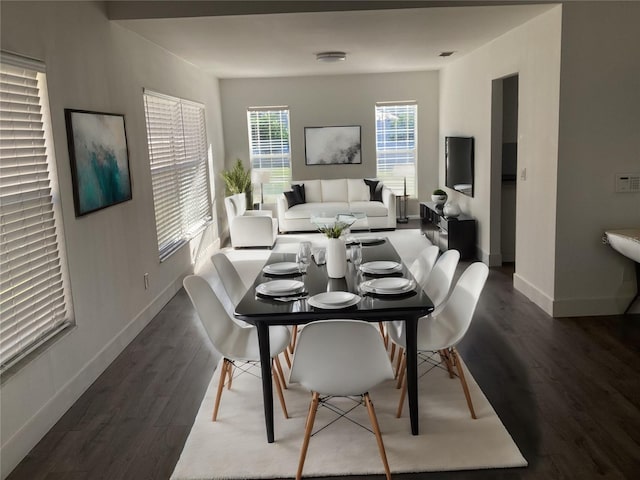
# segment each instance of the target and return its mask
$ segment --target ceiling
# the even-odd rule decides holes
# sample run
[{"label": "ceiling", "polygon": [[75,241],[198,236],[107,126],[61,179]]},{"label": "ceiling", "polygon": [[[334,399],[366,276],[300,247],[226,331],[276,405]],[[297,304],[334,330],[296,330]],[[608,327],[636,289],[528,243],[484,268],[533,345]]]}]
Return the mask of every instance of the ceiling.
[{"label": "ceiling", "polygon": [[[138,10],[132,20],[122,14],[114,21],[219,78],[234,78],[300,76],[419,71],[438,69],[550,9],[554,4],[540,4],[475,6],[458,6],[348,11],[339,11],[184,17],[176,13],[174,18],[147,18]],[[324,63],[316,61],[315,56],[319,52],[336,50],[347,52],[347,60],[339,63]],[[444,59],[438,55],[444,51],[455,51],[454,55]]]}]

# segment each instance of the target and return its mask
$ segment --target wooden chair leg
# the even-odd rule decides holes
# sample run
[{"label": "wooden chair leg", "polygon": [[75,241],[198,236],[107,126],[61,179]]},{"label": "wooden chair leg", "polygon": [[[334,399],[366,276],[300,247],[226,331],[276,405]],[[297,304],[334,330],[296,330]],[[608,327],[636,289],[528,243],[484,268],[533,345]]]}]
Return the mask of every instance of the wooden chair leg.
[{"label": "wooden chair leg", "polygon": [[444,361],[447,367],[449,374],[450,378],[452,379],[454,378],[454,374],[453,369],[451,358],[447,350],[445,349],[439,351],[440,356],[442,360],[443,361]]},{"label": "wooden chair leg", "polygon": [[405,375],[406,367],[406,355],[403,355],[396,372],[398,380],[397,381],[396,387],[398,390],[401,386]]},{"label": "wooden chair leg", "polygon": [[395,372],[395,378],[397,378],[399,374],[402,361],[404,357],[404,348],[400,346],[398,346],[398,355]]},{"label": "wooden chair leg", "polygon": [[277,355],[273,359],[274,362],[278,373],[280,378],[281,384],[284,389],[288,388],[286,383],[285,378],[281,364]]},{"label": "wooden chair leg", "polygon": [[289,352],[287,347],[282,353],[283,353],[285,360],[289,369],[291,369],[291,362]]},{"label": "wooden chair leg", "polygon": [[454,346],[451,350],[451,354],[455,365],[457,369],[459,378],[461,382],[466,399],[471,415],[472,419],[477,419],[473,406],[468,387],[464,374],[459,355]]},{"label": "wooden chair leg", "polygon": [[392,342],[391,347],[390,356],[390,360],[393,365],[393,361],[395,356],[396,347],[396,344]]},{"label": "wooden chair leg", "polygon": [[272,373],[275,383],[276,389],[280,402],[283,412],[285,419],[289,418],[285,402],[281,383],[277,372],[272,363]]},{"label": "wooden chair leg", "polygon": [[297,338],[298,329],[298,325],[294,325],[292,329],[291,340],[289,346],[289,350],[292,355],[294,352],[295,347]]},{"label": "wooden chair leg", "polygon": [[303,442],[300,455],[298,468],[296,476],[296,480],[300,480],[302,476],[302,473],[311,434],[312,431],[319,402],[319,395],[317,392],[313,392],[312,400],[310,406],[307,419]]},{"label": "wooden chair leg", "polygon": [[234,366],[232,362],[230,361],[228,361],[228,365],[227,372],[228,378],[227,389],[230,390],[232,385],[233,377],[233,370]]},{"label": "wooden chair leg", "polygon": [[379,329],[386,349],[387,347],[388,349],[388,337],[385,333],[384,324],[383,322],[379,322]]},{"label": "wooden chair leg", "polygon": [[400,399],[399,402],[396,414],[396,418],[400,418],[402,414],[403,407],[407,392],[408,384],[407,386],[406,375],[403,382],[402,382]]},{"label": "wooden chair leg", "polygon": [[218,410],[223,388],[227,374],[228,367],[230,362],[225,358],[224,358],[222,363],[220,375],[219,380],[214,407],[214,409],[212,417],[212,421],[215,422],[217,418]]},{"label": "wooden chair leg", "polygon": [[390,469],[388,463],[386,453],[378,423],[373,404],[372,403],[369,394],[365,392],[364,396],[365,402],[369,415],[370,420],[374,433],[376,437],[379,451],[384,467],[386,475],[387,480],[391,479]]}]

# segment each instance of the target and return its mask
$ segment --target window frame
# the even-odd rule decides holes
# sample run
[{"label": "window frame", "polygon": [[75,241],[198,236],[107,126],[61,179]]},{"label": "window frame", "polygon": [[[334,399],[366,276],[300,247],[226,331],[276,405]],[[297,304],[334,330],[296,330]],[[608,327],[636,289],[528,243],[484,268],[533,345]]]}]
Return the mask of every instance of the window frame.
[{"label": "window frame", "polygon": [[[268,171],[271,177],[269,183],[261,184],[260,188],[264,188],[264,192],[265,203],[275,203],[277,196],[284,191],[289,189],[292,179],[291,133],[291,125],[290,110],[288,106],[253,106],[247,108],[247,123],[249,154],[249,162],[252,170],[256,172]],[[278,145],[287,152],[274,152],[259,154],[253,153],[256,149],[254,142],[254,137],[253,133],[254,125],[252,121],[252,117],[260,113],[286,115],[286,143],[282,136],[275,138],[270,136],[267,140],[268,144],[274,142]],[[287,166],[278,167],[268,166],[263,166],[262,161],[270,162],[270,161],[281,159],[283,164],[286,159]],[[274,171],[279,168],[286,169],[288,174],[284,175],[273,175]],[[279,128],[283,130],[283,125],[281,122]],[[257,124],[258,129],[261,124]]]},{"label": "window frame", "polygon": [[[47,289],[48,304],[59,301],[62,314],[40,315],[38,326],[42,327],[52,323],[36,336],[25,336],[30,339],[6,357],[2,355],[0,369],[3,381],[58,339],[76,325],[67,256],[62,207],[60,199],[57,168],[49,103],[45,63],[38,60],[3,51],[0,54],[0,62],[3,66],[3,72],[7,67],[6,80],[7,96],[3,95],[6,106],[2,111],[3,131],[6,139],[16,138],[16,131],[28,138],[34,133],[42,138],[42,154],[31,153],[26,155],[5,150],[2,156],[6,168],[12,168],[19,177],[39,169],[38,165],[45,166],[44,170],[46,187],[37,187],[37,198],[49,200],[36,206],[18,205],[29,201],[28,192],[23,189],[11,196],[21,198],[12,204],[17,207],[12,213],[8,213],[5,193],[1,195],[6,200],[0,203],[5,207],[0,224],[1,230],[6,233],[8,224],[20,222],[22,228],[13,230],[14,239],[26,241],[25,246],[31,245],[28,260],[17,265],[20,260],[14,256],[15,252],[1,251],[5,265],[3,283],[17,284],[1,292],[5,295],[3,321],[8,321],[6,314],[10,302],[26,293],[24,289],[21,293],[6,293],[23,286],[28,282],[38,282],[45,271],[61,279],[54,281],[61,286],[56,290]],[[14,69],[26,71],[23,75],[25,92],[32,87],[26,86],[35,80],[37,92],[32,98],[37,98],[39,112],[32,112],[30,107],[27,113],[7,97],[21,76]],[[40,239],[40,249],[31,239],[24,226],[31,223],[33,229],[40,224],[42,233],[45,223],[51,223],[50,231],[54,239],[49,245],[37,268],[33,268],[39,258],[33,255],[44,247],[44,239]],[[24,322],[30,319],[33,328],[33,315],[38,313],[36,306],[42,301],[34,301],[21,312],[30,311],[20,318]],[[14,185],[25,185],[24,180],[16,179]],[[32,300],[34,296],[43,297],[33,292],[26,298]],[[16,264],[12,270],[5,267],[12,262]],[[32,148],[38,148],[35,143],[31,143]],[[39,223],[33,223],[39,215]],[[14,275],[22,271],[20,278]],[[27,168],[25,160],[30,162]],[[17,343],[25,340],[24,336]],[[14,167],[6,167],[12,163]]]},{"label": "window frame", "polygon": [[[162,264],[183,246],[213,223],[213,201],[214,195],[210,167],[210,148],[208,144],[206,125],[206,110],[204,104],[161,93],[145,88],[143,92],[143,98],[154,208],[156,232],[159,259]],[[185,110],[196,109],[200,117],[199,134],[195,141],[200,143],[189,143],[185,126]],[[150,115],[151,108],[158,108],[163,101],[170,105],[168,109],[175,108],[179,111],[179,118],[173,118],[174,111],[152,126],[149,121],[151,117],[160,118],[159,109]],[[170,142],[170,153],[160,154],[162,140]],[[161,128],[171,128],[161,137],[156,136]],[[198,205],[202,208],[206,201],[206,208],[194,217],[193,212],[198,213]],[[184,198],[196,190],[196,197]],[[198,176],[203,168],[205,175],[204,179]],[[157,143],[151,143],[154,136]],[[149,102],[157,102],[153,107]],[[150,128],[156,129],[151,133]],[[189,174],[192,169],[195,173]],[[189,133],[194,133],[190,128]]]},{"label": "window frame", "polygon": [[[376,102],[375,109],[375,131],[376,153],[376,176],[389,188],[397,195],[402,195],[406,194],[409,198],[418,198],[418,185],[417,181],[418,167],[418,103],[413,100],[403,101]],[[387,132],[394,132],[394,130],[386,130],[381,131],[379,128],[379,118],[380,114],[390,114],[380,110],[391,108],[410,107],[413,111],[413,147],[407,148],[391,148],[383,149],[379,148],[379,134]],[[393,175],[381,169],[381,157],[384,155],[392,156],[394,154],[401,156],[412,156],[412,162],[398,163],[400,171],[398,175]],[[396,133],[401,130],[395,130]]]}]

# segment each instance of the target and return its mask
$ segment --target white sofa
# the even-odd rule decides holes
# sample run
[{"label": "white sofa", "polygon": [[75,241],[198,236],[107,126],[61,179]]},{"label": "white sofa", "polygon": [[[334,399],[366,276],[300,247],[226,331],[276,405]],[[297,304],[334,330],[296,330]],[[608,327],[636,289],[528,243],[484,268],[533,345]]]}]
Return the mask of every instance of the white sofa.
[{"label": "white sofa", "polygon": [[306,180],[290,182],[294,184],[304,184],[305,190],[306,203],[298,204],[290,207],[284,194],[279,195],[277,202],[277,210],[280,232],[307,231],[313,231],[318,229],[310,220],[311,215],[315,213],[337,213],[362,212],[367,215],[366,226],[360,220],[354,224],[353,229],[365,227],[372,229],[396,229],[396,202],[395,195],[389,188],[382,186],[382,202],[370,200],[370,189],[363,179],[337,179],[323,180]]},{"label": "white sofa", "polygon": [[272,212],[265,210],[246,210],[246,194],[237,194],[224,198],[230,234],[231,244],[234,248],[241,247],[266,247],[271,248],[274,244],[276,240],[278,232],[278,220],[272,217]]}]

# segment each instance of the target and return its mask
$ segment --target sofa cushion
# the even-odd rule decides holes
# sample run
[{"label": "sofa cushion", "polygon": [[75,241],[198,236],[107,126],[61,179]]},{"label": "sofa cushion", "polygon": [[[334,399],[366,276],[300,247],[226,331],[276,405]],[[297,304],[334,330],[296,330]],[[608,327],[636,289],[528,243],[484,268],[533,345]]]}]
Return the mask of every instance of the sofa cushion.
[{"label": "sofa cushion", "polygon": [[348,202],[348,198],[347,179],[335,179],[333,180],[321,180],[322,200],[324,202]]},{"label": "sofa cushion", "polygon": [[294,192],[300,197],[301,201],[300,203],[305,203],[306,201],[305,187],[304,184],[293,184],[292,187],[292,191]]},{"label": "sofa cushion", "polygon": [[340,212],[344,213],[349,212],[349,203],[345,202],[309,202],[296,205],[288,209],[284,214],[286,219],[308,219],[313,215],[325,212],[333,214]]},{"label": "sofa cushion", "polygon": [[370,200],[370,192],[369,188],[365,182],[361,179],[347,179],[348,187],[348,202],[361,201],[365,201]]},{"label": "sofa cushion", "polygon": [[350,202],[348,207],[350,212],[361,212],[365,213],[369,217],[386,217],[389,213],[388,209],[382,202],[370,201],[360,201],[356,202]]},{"label": "sofa cushion", "polygon": [[374,180],[364,179],[365,184],[369,185],[370,193],[370,201],[377,201],[382,202],[382,195],[383,183],[378,180]]},{"label": "sofa cushion", "polygon": [[294,182],[297,184],[303,184],[305,187],[305,202],[322,202],[321,180],[305,180],[303,181]]},{"label": "sofa cushion", "polygon": [[290,208],[296,205],[304,203],[299,193],[299,191],[291,190],[293,191],[289,191],[283,192],[287,201],[288,207]]}]

